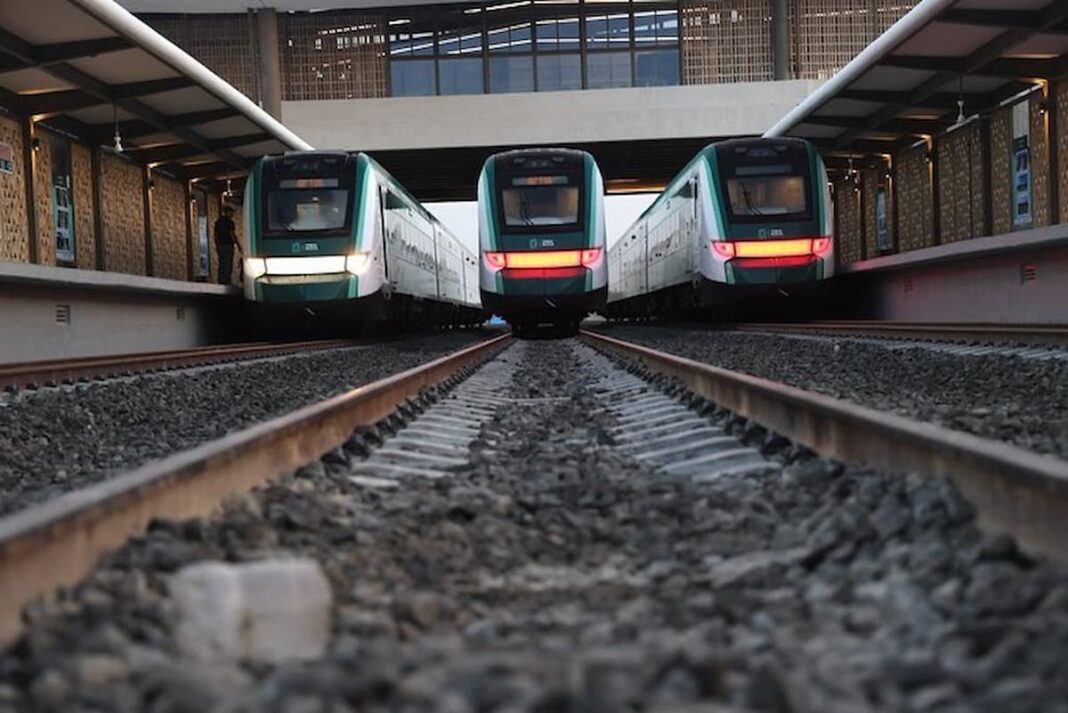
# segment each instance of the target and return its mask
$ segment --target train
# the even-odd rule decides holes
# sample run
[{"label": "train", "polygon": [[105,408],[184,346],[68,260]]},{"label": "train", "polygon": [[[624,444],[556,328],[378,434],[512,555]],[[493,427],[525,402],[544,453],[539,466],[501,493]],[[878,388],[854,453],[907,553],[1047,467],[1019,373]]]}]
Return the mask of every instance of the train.
[{"label": "train", "polygon": [[515,150],[491,155],[485,162],[478,181],[478,208],[480,263],[480,295],[484,308],[508,322],[514,334],[522,336],[547,323],[574,333],[587,313],[603,309],[608,295],[608,278],[603,178],[593,156],[585,151],[557,148]]},{"label": "train", "polygon": [[338,331],[355,330],[390,320],[409,324],[472,325],[485,321],[478,293],[478,258],[366,153],[307,151],[261,157],[251,170],[244,193],[243,213],[244,293],[261,331],[313,322]]},{"label": "train", "polygon": [[609,319],[642,319],[667,316],[739,316],[755,309],[783,314],[795,308],[801,313],[817,308],[826,294],[835,266],[833,211],[826,167],[817,149],[806,140],[752,138],[716,142],[701,150],[673,179],[646,211],[626,230],[608,253],[609,287],[606,315]]}]

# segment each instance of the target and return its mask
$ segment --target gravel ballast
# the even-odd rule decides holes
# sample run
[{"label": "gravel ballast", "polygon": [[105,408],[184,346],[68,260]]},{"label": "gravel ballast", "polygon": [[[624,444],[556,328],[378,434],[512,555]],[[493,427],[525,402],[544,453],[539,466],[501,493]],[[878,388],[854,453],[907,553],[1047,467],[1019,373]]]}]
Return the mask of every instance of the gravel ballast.
[{"label": "gravel ballast", "polygon": [[[55,602],[31,608],[28,633],[0,658],[0,708],[47,711],[439,711],[443,713],[507,712],[800,713],[933,712],[1068,713],[1068,569],[1020,553],[1009,538],[980,534],[970,507],[947,481],[890,475],[816,459],[802,448],[775,446],[786,467],[776,474],[701,482],[658,474],[622,455],[609,434],[615,422],[588,388],[589,375],[575,372],[574,342],[520,344],[506,354],[523,358],[498,395],[525,399],[521,406],[502,406],[471,446],[469,463],[438,479],[408,478],[391,490],[357,486],[349,476],[370,436],[254,494],[231,499],[220,517],[181,523],[161,522],[108,559],[83,583]],[[167,583],[183,565],[204,560],[249,561],[285,555],[311,556],[321,564],[333,588],[332,636],[326,655],[310,662],[272,665],[233,661],[204,665],[181,657],[174,642],[175,614]],[[759,430],[719,413],[730,431],[760,439]]]},{"label": "gravel ballast", "polygon": [[920,347],[899,351],[845,339],[801,340],[771,335],[674,327],[614,325],[598,329],[605,334],[720,367],[755,375],[889,412],[1002,441],[1037,452],[1068,457],[1068,361],[1041,361],[1020,357],[947,355]]},{"label": "gravel ballast", "polygon": [[461,331],[361,347],[230,364],[218,368],[204,367],[77,386],[21,393],[0,403],[0,514],[11,512],[195,445],[420,364],[490,336],[480,331]]}]

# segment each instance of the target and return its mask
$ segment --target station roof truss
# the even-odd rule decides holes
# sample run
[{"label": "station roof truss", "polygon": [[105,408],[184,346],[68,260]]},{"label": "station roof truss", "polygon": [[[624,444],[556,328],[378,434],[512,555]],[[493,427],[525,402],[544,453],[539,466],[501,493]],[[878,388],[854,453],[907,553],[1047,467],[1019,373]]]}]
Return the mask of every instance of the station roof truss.
[{"label": "station roof truss", "polygon": [[124,155],[186,179],[219,178],[244,174],[256,158],[264,154],[312,148],[229,84],[111,0],[34,0],[33,2],[0,2],[0,106],[94,145],[115,147],[118,134]]},{"label": "station roof truss", "polygon": [[1009,100],[1068,75],[1068,3],[1063,0],[924,0],[767,132],[765,137],[786,136],[805,138],[819,146],[832,170],[887,156],[938,135],[993,110]]}]

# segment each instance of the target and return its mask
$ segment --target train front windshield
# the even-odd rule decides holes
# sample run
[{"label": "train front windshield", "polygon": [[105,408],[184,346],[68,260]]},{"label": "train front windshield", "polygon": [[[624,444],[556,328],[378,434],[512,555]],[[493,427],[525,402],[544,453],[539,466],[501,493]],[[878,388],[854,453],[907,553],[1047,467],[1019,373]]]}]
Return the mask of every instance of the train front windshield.
[{"label": "train front windshield", "polygon": [[533,227],[577,225],[579,218],[580,190],[577,186],[568,185],[571,180],[565,174],[555,176],[531,176],[515,177],[511,179],[511,186],[502,190],[502,206],[506,226],[526,226]]},{"label": "train front windshield", "polygon": [[265,198],[264,203],[266,238],[292,238],[295,234],[325,236],[346,234],[351,223],[353,179],[350,171],[346,170],[348,162],[344,156],[308,156],[304,157],[287,157],[273,162],[264,170]]},{"label": "train front windshield", "polygon": [[762,222],[770,218],[776,221],[803,220],[811,215],[811,198],[810,181],[806,153],[802,148],[784,144],[766,146],[734,146],[725,148],[719,156],[732,219],[742,222]]}]

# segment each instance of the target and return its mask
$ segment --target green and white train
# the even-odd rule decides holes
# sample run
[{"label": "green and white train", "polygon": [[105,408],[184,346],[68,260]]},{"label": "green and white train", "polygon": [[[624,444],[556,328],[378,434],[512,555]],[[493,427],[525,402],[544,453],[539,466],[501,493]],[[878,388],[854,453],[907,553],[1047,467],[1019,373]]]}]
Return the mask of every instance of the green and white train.
[{"label": "green and white train", "polygon": [[478,291],[478,259],[389,174],[366,154],[338,152],[297,152],[261,158],[250,173],[244,196],[244,293],[265,325],[279,326],[313,319],[339,331],[388,319],[431,324],[474,324],[483,320]]},{"label": "green and white train", "polygon": [[714,143],[698,153],[609,251],[609,288],[607,314],[610,318],[639,318],[716,311],[728,314],[757,304],[796,305],[806,309],[822,293],[835,270],[833,214],[826,167],[812,143],[795,139],[741,139]]},{"label": "green and white train", "polygon": [[604,308],[607,292],[606,244],[603,178],[591,154],[567,149],[526,149],[494,154],[485,163],[478,182],[481,299],[484,307],[508,321],[517,335],[548,322],[576,332],[581,319],[592,311]]}]

